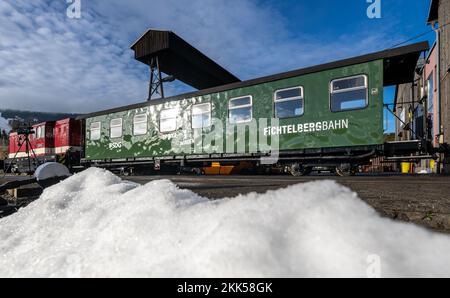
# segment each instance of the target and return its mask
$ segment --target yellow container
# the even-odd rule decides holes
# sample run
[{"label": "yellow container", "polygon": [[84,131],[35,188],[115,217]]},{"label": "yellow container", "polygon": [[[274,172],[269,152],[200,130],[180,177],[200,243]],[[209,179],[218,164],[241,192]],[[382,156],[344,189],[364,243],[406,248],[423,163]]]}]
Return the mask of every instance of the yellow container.
[{"label": "yellow container", "polygon": [[403,174],[406,174],[411,173],[411,163],[407,162],[402,162],[401,165],[401,169]]},{"label": "yellow container", "polygon": [[432,172],[435,172],[436,162],[435,160],[430,160],[430,168]]},{"label": "yellow container", "polygon": [[230,175],[232,171],[234,168],[234,166],[221,166],[220,163],[216,162],[213,162],[210,167],[204,167],[203,169],[205,173],[205,175]]}]

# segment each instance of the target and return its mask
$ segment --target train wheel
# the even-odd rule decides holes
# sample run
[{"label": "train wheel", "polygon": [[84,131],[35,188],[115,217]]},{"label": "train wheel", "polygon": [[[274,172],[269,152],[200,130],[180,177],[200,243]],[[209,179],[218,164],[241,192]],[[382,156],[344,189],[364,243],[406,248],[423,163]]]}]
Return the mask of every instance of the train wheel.
[{"label": "train wheel", "polygon": [[298,177],[305,176],[309,175],[312,171],[312,167],[306,167],[298,163],[295,163],[290,166],[289,171],[293,176]]},{"label": "train wheel", "polygon": [[356,168],[351,166],[352,165],[343,165],[336,167],[336,174],[342,177],[346,177],[353,176],[356,174]]}]

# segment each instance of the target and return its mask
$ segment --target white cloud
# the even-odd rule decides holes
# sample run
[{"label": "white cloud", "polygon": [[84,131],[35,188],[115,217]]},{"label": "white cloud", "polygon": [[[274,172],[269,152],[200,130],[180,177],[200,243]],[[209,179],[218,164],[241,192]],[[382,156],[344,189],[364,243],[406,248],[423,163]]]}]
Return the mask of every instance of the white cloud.
[{"label": "white cloud", "polygon": [[87,10],[83,14],[83,18],[79,20],[68,19],[65,14],[65,5],[57,9],[46,6],[45,2],[29,3],[22,0],[12,3],[1,3],[0,16],[5,20],[0,27],[0,64],[2,71],[0,89],[1,107],[38,110],[86,112],[110,106],[122,105],[129,101],[141,101],[144,97],[145,81],[143,69],[129,67],[133,54],[122,46],[120,40],[115,40],[109,32],[109,28]]},{"label": "white cloud", "polygon": [[[142,0],[121,1],[117,0],[82,1],[82,19],[76,20],[67,18],[65,1],[1,1],[0,6],[0,95],[0,108],[12,108],[72,112],[86,112],[143,101],[147,96],[147,80],[148,72],[145,66],[134,60],[129,45],[149,27],[154,27],[172,30],[242,79],[246,79],[275,73],[377,50],[393,44],[381,29],[375,34],[369,34],[363,29],[356,35],[342,35],[329,42],[322,40],[320,36],[305,35],[300,37],[289,31],[286,20],[277,10],[253,0],[235,1],[211,1],[193,0],[189,1],[161,0],[146,1]],[[167,94],[172,95],[186,90],[181,83],[169,86]]]}]

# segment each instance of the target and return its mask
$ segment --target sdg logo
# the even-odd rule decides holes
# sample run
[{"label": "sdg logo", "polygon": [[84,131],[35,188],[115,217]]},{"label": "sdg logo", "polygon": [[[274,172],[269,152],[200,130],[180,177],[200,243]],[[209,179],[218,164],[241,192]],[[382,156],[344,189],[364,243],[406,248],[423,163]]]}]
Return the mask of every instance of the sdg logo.
[{"label": "sdg logo", "polygon": [[80,19],[81,17],[81,0],[66,0],[69,5],[66,11],[66,14],[68,18],[73,19]]},{"label": "sdg logo", "polygon": [[367,3],[371,3],[370,4],[367,9],[367,17],[370,19],[380,19],[381,17],[381,0],[367,0]]}]

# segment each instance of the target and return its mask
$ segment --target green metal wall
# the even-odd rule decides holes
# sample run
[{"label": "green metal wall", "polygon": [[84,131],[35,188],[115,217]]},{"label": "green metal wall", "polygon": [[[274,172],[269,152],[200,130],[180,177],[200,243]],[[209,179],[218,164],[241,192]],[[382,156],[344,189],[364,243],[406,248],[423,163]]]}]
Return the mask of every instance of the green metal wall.
[{"label": "green metal wall", "polygon": [[[226,150],[226,135],[223,136],[224,147],[220,142],[211,145],[194,137],[194,132],[191,128],[191,110],[193,104],[211,102],[212,108],[212,117],[219,118],[224,125],[227,121],[228,113],[228,99],[248,95],[253,95],[253,119],[273,118],[273,97],[276,90],[292,87],[303,86],[304,90],[304,115],[293,118],[279,120],[279,125],[294,125],[327,121],[335,121],[348,120],[348,129],[329,130],[317,132],[291,133],[279,136],[280,150],[290,150],[310,148],[324,148],[383,144],[383,60],[324,71],[223,92],[156,105],[149,104],[145,107],[86,119],[86,159],[91,160],[132,158],[137,157],[157,157],[179,155],[182,147],[185,154],[222,153]],[[329,88],[331,80],[365,73],[368,77],[369,105],[364,109],[333,113],[330,109],[330,99]],[[161,110],[174,107],[179,107],[179,130],[171,133],[159,133],[159,114]],[[147,135],[139,136],[132,136],[134,114],[147,113],[149,131]],[[110,139],[109,134],[110,119],[123,118],[123,137],[118,139]],[[97,141],[89,141],[90,125],[94,122],[102,122],[101,139]],[[202,142],[203,152],[194,152],[194,142]],[[257,124],[256,128],[260,133],[266,126]],[[251,150],[247,140],[246,145],[246,151]],[[251,128],[247,127],[247,136],[249,129],[254,131],[255,127]],[[210,128],[204,131],[209,132]]]}]

